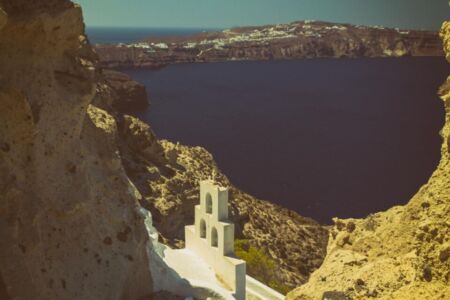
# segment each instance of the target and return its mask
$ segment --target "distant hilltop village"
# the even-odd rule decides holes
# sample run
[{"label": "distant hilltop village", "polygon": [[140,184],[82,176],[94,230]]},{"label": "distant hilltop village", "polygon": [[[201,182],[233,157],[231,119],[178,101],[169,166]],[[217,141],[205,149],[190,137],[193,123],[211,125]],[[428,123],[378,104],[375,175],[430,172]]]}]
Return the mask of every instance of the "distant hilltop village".
[{"label": "distant hilltop village", "polygon": [[315,58],[372,57],[431,56],[443,56],[442,44],[436,32],[394,29],[377,26],[370,27],[314,21],[302,21],[288,24],[234,28],[218,32],[205,32],[183,37],[150,37],[144,40],[129,44],[103,45],[96,45],[96,49],[100,57],[101,64],[105,67],[113,68],[120,67],[133,67],[156,68],[175,63],[213,62],[222,61],[292,59]]}]

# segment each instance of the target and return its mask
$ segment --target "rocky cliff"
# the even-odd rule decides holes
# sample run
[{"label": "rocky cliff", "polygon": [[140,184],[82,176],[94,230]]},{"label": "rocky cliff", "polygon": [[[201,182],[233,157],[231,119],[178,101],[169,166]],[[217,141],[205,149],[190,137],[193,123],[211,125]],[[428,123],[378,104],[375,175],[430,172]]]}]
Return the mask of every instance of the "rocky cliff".
[{"label": "rocky cliff", "polygon": [[148,236],[138,204],[139,193],[125,174],[117,149],[117,127],[114,119],[105,111],[90,104],[95,94],[98,73],[95,67],[97,59],[86,39],[80,7],[67,0],[0,0],[0,299],[147,299],[152,292],[152,277],[150,273],[147,249]]},{"label": "rocky cliff", "polygon": [[107,45],[96,45],[102,65],[106,67],[145,67],[154,68],[175,63],[210,62],[221,61],[318,58],[365,57],[435,56],[443,55],[441,43],[437,33],[433,32],[395,29],[379,27],[356,26],[352,25],[310,21],[302,21],[288,24],[235,28],[218,32],[202,33],[186,37],[155,37],[131,44]]},{"label": "rocky cliff", "polygon": [[113,108],[122,113],[133,112],[146,109],[148,106],[149,102],[147,98],[147,92],[145,86],[133,80],[126,74],[112,70],[103,70],[102,74],[102,78],[105,84],[111,87],[111,92],[116,95],[111,95],[110,98],[113,102],[111,104]]},{"label": "rocky cliff", "polygon": [[[311,277],[309,282],[288,294],[288,299],[390,299],[449,299],[450,291],[450,76],[440,89],[439,94],[444,102],[446,114],[446,122],[441,134],[443,141],[441,150],[442,156],[438,167],[426,185],[422,187],[407,205],[393,208],[387,211],[374,214],[362,219],[336,220],[331,232],[326,257],[323,264]],[[447,58],[450,63],[450,22],[443,24],[441,33]]]}]

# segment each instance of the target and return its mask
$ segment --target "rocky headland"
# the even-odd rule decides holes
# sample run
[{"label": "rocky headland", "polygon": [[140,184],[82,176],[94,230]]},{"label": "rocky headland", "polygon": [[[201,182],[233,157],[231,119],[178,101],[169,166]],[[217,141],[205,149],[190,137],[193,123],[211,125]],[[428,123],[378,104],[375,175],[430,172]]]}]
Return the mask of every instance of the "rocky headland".
[{"label": "rocky headland", "polygon": [[103,70],[102,75],[102,79],[104,83],[111,87],[111,92],[114,94],[109,97],[114,100],[111,104],[112,108],[122,113],[136,112],[137,111],[146,109],[149,104],[146,88],[145,86],[133,80],[126,74],[112,70]]},{"label": "rocky headland", "polygon": [[154,37],[129,44],[101,44],[95,45],[102,66],[110,68],[157,68],[176,63],[217,62],[222,61],[321,58],[392,57],[415,56],[443,56],[442,45],[437,32],[395,29],[391,28],[360,26],[313,21],[302,21],[288,24],[235,28],[217,32],[206,32],[184,37]]},{"label": "rocky headland", "polygon": [[[445,124],[440,133],[442,137],[441,159],[438,167],[429,180],[405,206],[394,207],[387,211],[374,214],[364,219],[335,219],[330,234],[326,257],[321,267],[313,273],[308,283],[289,293],[287,299],[311,300],[322,299],[418,299],[448,299],[450,294],[450,76],[438,91],[444,105],[446,113]],[[447,59],[450,63],[450,21],[443,25],[441,32]]]}]

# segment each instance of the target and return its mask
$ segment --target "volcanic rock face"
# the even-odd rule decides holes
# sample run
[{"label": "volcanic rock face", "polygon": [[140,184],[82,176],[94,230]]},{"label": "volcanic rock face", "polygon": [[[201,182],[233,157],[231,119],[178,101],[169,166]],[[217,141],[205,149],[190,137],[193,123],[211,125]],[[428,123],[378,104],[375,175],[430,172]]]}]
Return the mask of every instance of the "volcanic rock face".
[{"label": "volcanic rock face", "polygon": [[[446,123],[441,132],[443,142],[441,150],[442,156],[439,166],[426,185],[422,187],[407,205],[372,215],[364,219],[335,220],[335,224],[332,230],[324,263],[311,277],[309,282],[288,294],[288,299],[320,299],[328,295],[328,299],[448,299],[450,294],[450,92],[450,76],[440,90],[440,96],[444,102],[446,113]],[[450,22],[443,25],[441,33],[447,57],[450,63]]]},{"label": "volcanic rock face", "polygon": [[117,151],[116,140],[117,127],[114,119],[105,111],[90,104],[95,94],[97,72],[95,68],[96,57],[86,40],[80,8],[67,0],[0,0],[0,299],[142,299],[152,293],[152,280],[148,265],[147,248],[148,237],[138,205],[139,194],[125,174]]},{"label": "volcanic rock face", "polygon": [[147,95],[145,86],[133,80],[126,74],[119,72],[111,70],[103,70],[103,78],[106,84],[112,88],[112,89],[117,95],[110,98],[115,100],[112,104],[112,107],[122,113],[130,112],[144,109],[148,107]]},{"label": "volcanic rock face", "polygon": [[436,32],[414,31],[376,27],[358,26],[320,22],[305,21],[269,26],[235,28],[221,32],[203,33],[187,37],[161,37],[149,38],[144,41],[131,44],[107,45],[97,45],[96,49],[99,54],[102,65],[106,67],[147,67],[154,68],[175,63],[208,62],[238,60],[257,60],[290,59],[329,57],[335,58],[346,57],[390,57],[413,56],[430,56],[443,55],[441,43]]}]

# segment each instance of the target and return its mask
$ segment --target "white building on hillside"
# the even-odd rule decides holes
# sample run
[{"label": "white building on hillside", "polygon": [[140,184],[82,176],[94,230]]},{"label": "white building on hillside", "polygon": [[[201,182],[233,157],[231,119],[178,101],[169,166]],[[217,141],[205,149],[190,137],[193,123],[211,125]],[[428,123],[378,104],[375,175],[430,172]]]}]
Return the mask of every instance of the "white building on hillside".
[{"label": "white building on hillside", "polygon": [[245,300],[246,290],[246,263],[242,260],[238,259],[234,257],[234,224],[228,221],[228,188],[219,187],[211,180],[207,180],[200,183],[200,205],[195,205],[195,225],[185,226],[185,236],[186,248],[192,251],[204,259],[207,264],[212,267],[219,281],[223,283],[227,288],[234,291],[234,295],[237,300]]}]

